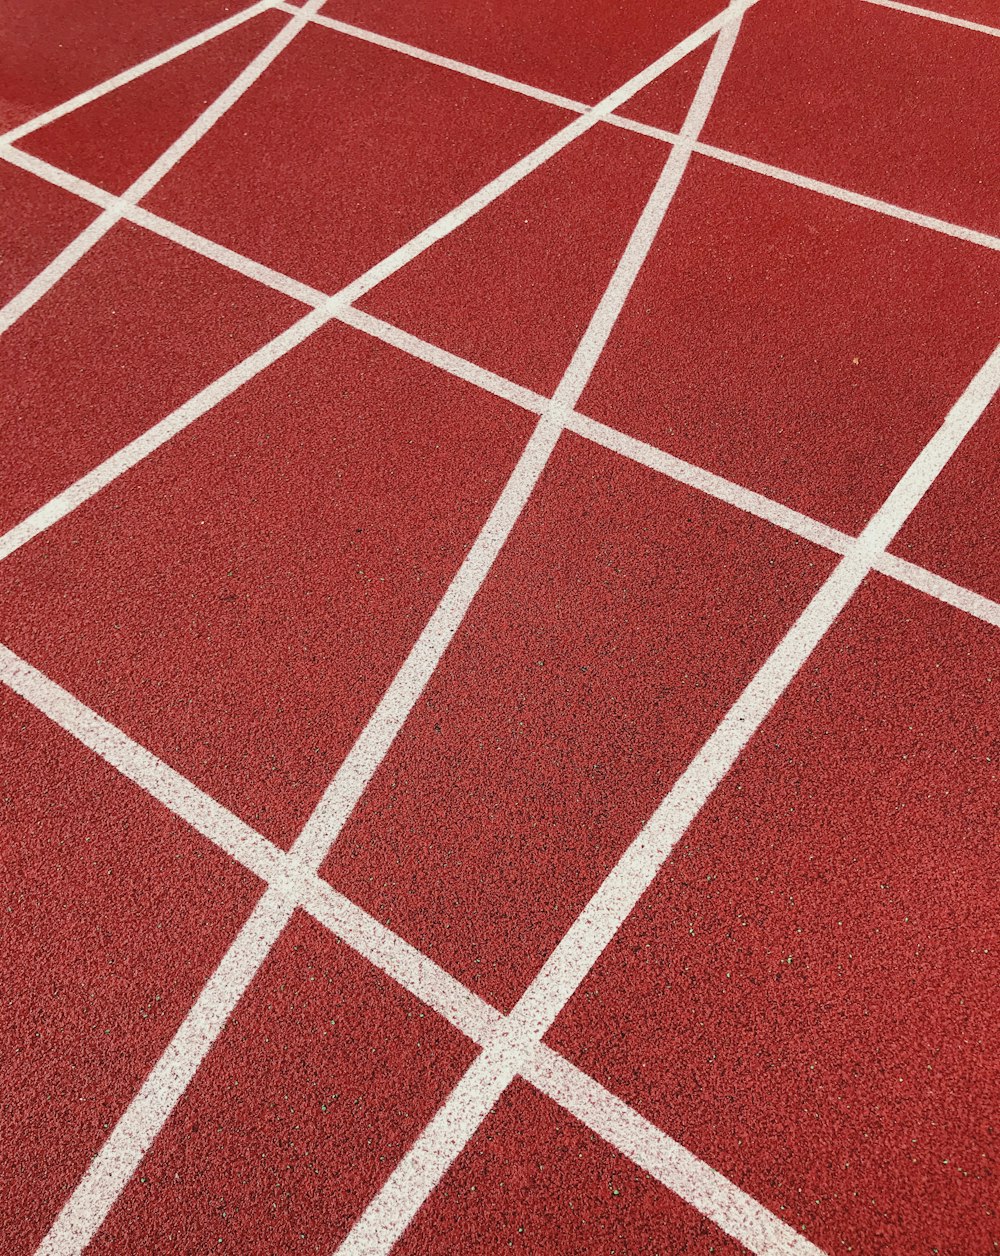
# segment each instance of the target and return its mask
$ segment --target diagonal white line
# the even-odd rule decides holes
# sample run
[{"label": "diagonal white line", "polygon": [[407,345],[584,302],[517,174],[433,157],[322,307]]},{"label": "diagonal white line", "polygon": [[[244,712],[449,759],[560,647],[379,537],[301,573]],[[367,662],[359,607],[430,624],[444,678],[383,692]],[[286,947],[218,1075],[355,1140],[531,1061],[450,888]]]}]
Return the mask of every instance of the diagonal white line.
[{"label": "diagonal white line", "polygon": [[822,1256],[820,1249],[743,1191],[586,1074],[541,1043],[525,1063],[525,1078],[661,1183],[753,1253],[763,1256]]},{"label": "diagonal white line", "polygon": [[930,19],[1000,38],[1000,29],[931,9],[911,5],[894,0],[865,0],[865,2],[905,13]]},{"label": "diagonal white line", "polygon": [[[174,1072],[190,1081],[192,1060],[198,1057],[197,1041],[218,1033],[220,1015],[248,983],[261,948],[284,918],[289,904],[300,906],[324,927],[480,1046],[487,1046],[503,1021],[502,1014],[412,946],[335,890],[291,854],[286,854],[37,670],[0,645],[0,680],[84,745],[170,809],[267,885],[268,891],[241,932],[240,946],[221,963],[208,983],[214,997],[192,1009],[166,1055],[141,1088],[141,1100],[133,1109],[128,1147],[148,1147],[149,1124],[141,1116],[151,1111],[160,1123],[167,1117],[162,1108]],[[678,1195],[752,1250],[815,1256],[815,1250],[773,1214],[554,1051],[541,1043],[525,1065],[525,1078]],[[119,1176],[130,1169],[120,1147],[111,1171]],[[78,1245],[85,1240],[86,1224],[73,1230]]]},{"label": "diagonal white line", "polygon": [[[729,11],[725,9],[584,115],[574,120],[430,226],[216,380],[146,432],[50,500],[7,533],[0,542],[0,558],[5,557],[83,503],[313,333],[341,310],[475,215],[667,69],[717,33]],[[302,21],[321,0],[312,0],[302,14]],[[757,0],[738,0],[740,12]]]},{"label": "diagonal white line", "polygon": [[[482,1052],[387,1179],[337,1250],[341,1256],[371,1256],[389,1252],[516,1075],[523,1070],[541,1034],[528,1043],[517,1018],[522,999],[512,1016],[500,1026],[489,1047]],[[721,29],[682,127],[681,141],[673,148],[601,299],[554,394],[552,410],[542,417],[542,424],[574,407],[603,349],[679,185],[694,143],[711,107],[738,34],[744,9],[734,6]]]},{"label": "diagonal white line", "polygon": [[[699,142],[693,148],[699,154],[851,204],[985,247],[1000,251],[1000,237],[947,221],[789,170],[716,146]],[[577,113],[588,113],[591,107],[586,104],[433,52],[321,15],[317,15],[309,20],[337,30],[346,35],[400,52],[411,57]],[[676,133],[611,112],[602,120],[608,124],[664,142],[677,143],[680,138]],[[954,19],[954,23],[994,34],[1000,34],[989,27]],[[943,15],[893,4],[889,6],[948,20]],[[278,0],[274,7],[294,13],[293,6]],[[887,3],[887,0],[868,0],[869,3]]]},{"label": "diagonal white line", "polygon": [[21,124],[0,135],[0,142],[11,143],[119,88],[207,42],[235,28],[266,10],[277,7],[272,0],[260,0],[258,2],[118,74]]},{"label": "diagonal white line", "polygon": [[[270,889],[219,965],[228,979],[209,981],[148,1080],[119,1120],[50,1229],[39,1251],[47,1256],[81,1252],[91,1240],[181,1096],[248,984],[280,935],[295,906],[277,890]],[[439,606],[292,848],[293,856],[315,871],[439,660],[544,467],[562,427],[557,419],[543,415],[493,511]],[[416,238],[246,360],[263,368],[355,297],[449,230],[464,221],[600,118],[596,112],[576,120]],[[694,46],[748,7],[748,0],[719,15],[596,107],[608,112]],[[179,425],[185,425],[245,379],[246,362],[199,394]],[[179,429],[177,412],[130,446],[131,466],[142,455],[141,441],[156,446]],[[608,318],[602,304],[594,318]]]},{"label": "diagonal white line", "polygon": [[236,78],[123,194],[59,253],[18,293],[0,309],[0,335],[49,292],[69,270],[97,244],[123,217],[119,202],[137,203],[159,182],[255,82],[306,23],[309,14],[322,4],[324,0],[310,0],[305,9],[287,22]]},{"label": "diagonal white line", "polygon": [[525,1070],[539,1042],[626,919],[679,840],[893,538],[1000,387],[1000,350],[998,346],[852,547],[752,679],[572,925],[487,1047],[465,1074],[369,1206],[339,1251],[353,1255],[388,1252],[428,1195],[488,1115],[512,1079]]},{"label": "diagonal white line", "polygon": [[[656,471],[839,554],[844,554],[854,539],[839,530],[577,412],[561,410],[559,417],[565,428]],[[348,304],[333,314],[333,318],[526,410],[542,415],[552,405],[550,399]],[[329,300],[328,295],[137,206],[123,207],[123,216],[155,233],[314,308]],[[875,564],[882,573],[996,626],[1000,624],[1000,604],[903,559],[887,554]],[[0,146],[0,156],[103,207],[117,199],[111,194],[33,156]],[[75,499],[71,489],[0,536],[0,561],[59,518],[59,509]],[[93,483],[112,479],[174,433],[167,425],[153,439],[139,438],[137,446],[120,452],[80,482],[79,497],[81,502],[91,495]]]}]

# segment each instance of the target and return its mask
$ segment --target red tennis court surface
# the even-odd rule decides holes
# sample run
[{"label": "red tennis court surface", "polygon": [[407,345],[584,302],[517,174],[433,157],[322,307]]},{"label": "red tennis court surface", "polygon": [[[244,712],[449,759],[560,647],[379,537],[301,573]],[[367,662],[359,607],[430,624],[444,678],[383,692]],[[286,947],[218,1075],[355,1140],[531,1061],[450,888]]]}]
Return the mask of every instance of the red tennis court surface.
[{"label": "red tennis court surface", "polygon": [[733,0],[455,4],[378,0],[57,4],[4,0],[0,79],[0,721],[5,980],[0,1047],[0,1253],[522,1253],[982,1256],[1000,1251],[1000,928],[1000,524],[1000,9],[988,0]]}]

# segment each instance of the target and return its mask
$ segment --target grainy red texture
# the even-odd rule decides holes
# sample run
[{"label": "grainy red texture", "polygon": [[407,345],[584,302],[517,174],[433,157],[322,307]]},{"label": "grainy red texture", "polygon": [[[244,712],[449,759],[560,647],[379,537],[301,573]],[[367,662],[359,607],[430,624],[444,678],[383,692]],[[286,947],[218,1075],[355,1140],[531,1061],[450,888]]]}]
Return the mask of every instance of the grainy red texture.
[{"label": "grainy red texture", "polygon": [[492,1002],[510,1007],[606,874],[829,569],[830,555],[571,435],[564,439],[452,645],[326,861],[324,873],[334,884]]},{"label": "grainy red texture", "polygon": [[881,577],[870,577],[723,783],[549,1035],[549,1042],[827,1251],[987,1252],[997,1237],[996,1115],[1000,1094],[996,1024],[1000,934],[991,905],[1000,891],[997,845],[1000,649],[995,629]]},{"label": "grainy red texture", "polygon": [[997,178],[997,153],[1000,147],[1000,57],[992,37],[857,0],[804,0],[795,4],[761,3],[748,12],[702,138],[772,163],[970,227],[1000,235],[1000,182]]},{"label": "grainy red texture", "polygon": [[0,342],[0,377],[5,397],[0,436],[5,455],[0,472],[0,528],[7,529],[147,429],[293,321],[303,308],[297,303],[129,224],[119,224],[69,271],[67,275],[5,333]]},{"label": "grainy red texture", "polygon": [[1000,522],[997,511],[1000,476],[1000,401],[995,401],[985,411],[890,547],[894,553],[1000,602]]},{"label": "grainy red texture", "polygon": [[458,1032],[308,918],[297,915],[252,984],[202,1068],[89,1250],[122,1252],[141,1233],[145,1250],[255,1254],[306,1252],[329,1256],[471,1061],[476,1051]]},{"label": "grainy red texture", "polygon": [[595,127],[479,214],[362,299],[360,306],[422,337],[516,381],[549,394],[554,391],[602,295],[670,151],[658,141],[607,127]]},{"label": "grainy red texture", "polygon": [[529,415],[347,328],[330,325],[0,567],[0,613],[8,643],[271,838],[286,844],[295,836],[430,616],[494,503],[536,421]]},{"label": "grainy red texture", "polygon": [[404,243],[565,125],[564,111],[314,25],[301,32],[283,54],[207,136],[145,200],[149,207],[233,248],[327,291],[344,285]]},{"label": "grainy red texture", "polygon": [[442,1249],[441,1236],[446,1235],[448,1251],[510,1251],[550,1256],[741,1256],[745,1249],[575,1119],[525,1083],[517,1079],[503,1097],[394,1248],[395,1256],[420,1256]]},{"label": "grainy red texture", "polygon": [[0,305],[5,304],[27,284],[74,238],[97,216],[97,209],[0,159],[0,298]]},{"label": "grainy red texture", "polygon": [[323,12],[339,19],[518,80],[589,103],[597,102],[661,56],[725,7],[711,0],[684,0],[662,5],[640,0],[626,0],[616,5],[584,3],[580,0],[554,0],[541,6],[532,0],[504,0],[486,5],[457,8],[443,0],[329,0]]},{"label": "grainy red texture", "polygon": [[585,413],[833,525],[856,532],[878,508],[1000,339],[1000,254],[695,156],[579,406]]},{"label": "grainy red texture", "polygon": [[176,818],[5,688],[0,688],[0,836],[4,969],[0,1042],[4,1098],[0,1113],[0,1178],[4,1182],[2,1217],[4,1256],[32,1252],[145,1076],[159,1056],[254,903],[259,883]]},{"label": "grainy red texture", "polygon": [[125,191],[241,72],[288,20],[286,14],[266,13],[26,136],[18,146],[79,176],[115,192]]},{"label": "grainy red texture", "polygon": [[618,113],[641,122],[679,133],[706,67],[714,41],[709,42],[689,54],[676,65],[661,75],[619,109]]},{"label": "grainy red texture", "polygon": [[83,4],[73,0],[0,0],[0,28],[5,34],[0,46],[0,129],[9,129],[187,38],[235,12],[239,6],[226,0],[176,0],[166,5],[154,0],[96,0]]}]

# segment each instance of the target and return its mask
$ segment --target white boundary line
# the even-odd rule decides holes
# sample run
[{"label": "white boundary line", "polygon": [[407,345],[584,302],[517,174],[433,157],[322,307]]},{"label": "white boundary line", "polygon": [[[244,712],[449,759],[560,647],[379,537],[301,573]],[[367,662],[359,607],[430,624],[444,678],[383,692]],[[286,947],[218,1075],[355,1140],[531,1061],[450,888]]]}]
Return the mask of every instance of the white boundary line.
[{"label": "white boundary line", "polygon": [[[726,8],[594,107],[572,121],[480,189],[271,340],[206,387],[129,444],[44,504],[5,535],[0,553],[2,558],[65,516],[312,334],[342,310],[478,213],[666,70],[717,33],[730,10]],[[757,0],[735,0],[741,12]],[[306,9],[301,11],[301,22],[308,20]],[[309,10],[323,0],[310,0]]]},{"label": "white boundary line", "polygon": [[[487,1045],[505,1018],[500,1013],[430,959],[334,889],[294,855],[280,850],[210,797],[7,648],[0,645],[0,681],[201,834],[269,887],[241,931],[241,946],[219,965],[210,981],[213,998],[186,1019],[167,1054],[141,1088],[133,1113],[128,1147],[147,1150],[149,1129],[165,1119],[162,1109],[173,1069],[189,1080],[198,1038],[218,1034],[220,1015],[247,986],[254,963],[291,904],[307,911],[319,924],[480,1046]],[[550,1048],[541,1044],[526,1064],[524,1078],[683,1199],[753,1250],[815,1256],[816,1249],[769,1211]],[[86,1241],[86,1219],[73,1218],[70,1227],[78,1248]],[[117,1176],[128,1172],[130,1161],[119,1156],[112,1167]]]},{"label": "white boundary line", "polygon": [[864,0],[868,3],[909,14],[934,20],[991,36],[1000,37],[1000,29],[958,17],[935,10],[914,6],[894,0]]},{"label": "white boundary line", "polygon": [[[693,149],[701,155],[865,209],[993,250],[1000,250],[1000,237],[926,214],[710,144],[698,142]],[[310,20],[344,34],[446,69],[582,115],[591,109],[586,104],[472,65],[318,14]],[[608,124],[664,142],[676,144],[680,137],[669,130],[640,122],[612,112],[603,119]],[[290,13],[296,11],[291,4],[276,0],[275,7]],[[888,4],[888,0],[865,0],[874,4]],[[987,27],[978,27],[988,33],[1000,34]],[[927,10],[908,10],[929,15]],[[971,25],[955,19],[957,25]],[[887,7],[909,8],[893,4]]]},{"label": "white boundary line", "polygon": [[[92,1239],[175,1106],[247,986],[286,926],[295,904],[269,888],[210,979],[144,1085],[126,1109],[50,1229],[38,1252],[50,1256],[80,1253]],[[316,871],[444,652],[546,464],[562,427],[558,419],[543,415],[487,521],[421,635],[293,845],[291,854]],[[627,291],[620,276],[634,274],[652,240],[655,218],[644,211],[606,293],[556,395],[563,401],[573,401],[601,347]],[[451,213],[450,218],[463,220],[509,187],[512,171],[527,172],[599,120],[596,114],[576,120]],[[338,297],[341,303],[367,289],[372,277],[403,263],[414,243],[441,238],[440,221],[352,284]],[[718,49],[729,47],[729,30],[735,32],[748,0],[741,0],[700,29],[722,30],[702,82],[710,84],[719,62]],[[261,351],[274,361],[276,344],[304,338],[302,330],[333,314],[333,301],[311,312]],[[673,149],[657,188],[668,201],[691,150]],[[605,111],[656,75],[649,68],[603,101]],[[680,57],[677,49],[654,62],[658,72]],[[700,118],[700,89],[688,116]]]},{"label": "white boundary line", "polygon": [[[836,553],[845,554],[854,537],[744,487],[575,411],[561,409],[558,417],[566,429],[652,469]],[[550,399],[418,337],[351,305],[338,309],[333,318],[530,412],[541,414],[552,405]],[[319,307],[331,297],[135,205],[123,208],[123,216],[152,232],[309,306]],[[884,574],[996,626],[1000,626],[1000,604],[895,555],[887,555],[875,564]],[[102,206],[116,197],[27,153],[0,145],[0,157]],[[0,561],[66,514],[55,510],[50,502],[0,536]],[[140,436],[138,448],[127,447],[95,470],[112,479],[173,435],[169,427],[159,432],[157,442]],[[91,496],[93,470],[53,500],[64,508],[78,492],[80,504]]]},{"label": "white boundary line", "polygon": [[134,204],[143,198],[190,150],[257,80],[289,43],[305,26],[309,15],[325,1],[310,0],[306,8],[290,19],[241,72],[124,193],[54,257],[28,284],[0,309],[0,335],[48,293],[70,269],[116,225],[123,216],[119,202]]},{"label": "white boundary line", "polygon": [[417,1211],[479,1128],[514,1077],[524,1072],[545,1034],[631,912],[679,840],[801,668],[1000,387],[1000,351],[997,347],[856,541],[740,695],[556,947],[505,1021],[397,1166],[339,1249],[343,1256],[369,1256],[390,1251]]},{"label": "white boundary line", "polygon": [[[521,1008],[550,968],[547,963],[495,1035],[385,1181],[338,1248],[338,1256],[374,1256],[389,1253],[516,1075],[523,1073],[542,1038],[543,1029],[529,1041],[520,1024]],[[744,9],[734,7],[719,33],[684,122],[679,143],[671,151],[597,307],[554,394],[553,413],[571,409],[579,398],[603,349],[673,199],[719,87],[741,25]]]},{"label": "white boundary line", "polygon": [[261,0],[256,3],[116,75],[19,125],[0,135],[0,142],[11,143],[115,90],[205,43],[237,27],[246,21],[264,12],[277,7],[272,0]]}]

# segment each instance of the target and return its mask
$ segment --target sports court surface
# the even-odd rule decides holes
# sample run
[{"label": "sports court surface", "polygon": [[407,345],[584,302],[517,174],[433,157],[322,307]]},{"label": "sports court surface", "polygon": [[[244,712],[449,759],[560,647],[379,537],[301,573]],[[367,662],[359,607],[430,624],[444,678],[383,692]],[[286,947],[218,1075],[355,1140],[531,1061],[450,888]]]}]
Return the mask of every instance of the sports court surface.
[{"label": "sports court surface", "polygon": [[3,0],[0,48],[0,378],[0,702],[4,884],[0,1253],[288,1253],[903,1254],[981,1256],[998,1251],[1000,760],[1000,8],[995,0],[938,0],[935,12],[882,0],[645,0],[260,2],[241,10],[223,0]]}]

